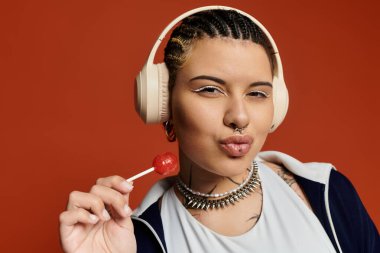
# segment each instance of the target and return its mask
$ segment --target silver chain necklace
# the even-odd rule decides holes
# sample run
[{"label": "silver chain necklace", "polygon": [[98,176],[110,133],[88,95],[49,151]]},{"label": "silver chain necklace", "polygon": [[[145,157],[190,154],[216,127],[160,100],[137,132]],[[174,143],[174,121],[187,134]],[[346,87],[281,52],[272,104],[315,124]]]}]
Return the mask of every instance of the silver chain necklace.
[{"label": "silver chain necklace", "polygon": [[210,198],[218,198],[226,196],[241,189],[242,187],[246,185],[250,178],[251,178],[254,171],[254,163],[252,163],[251,166],[250,170],[249,168],[249,173],[245,180],[236,188],[226,192],[222,193],[211,194],[198,192],[193,190],[182,181],[180,177],[177,179],[181,186],[194,195]]},{"label": "silver chain necklace", "polygon": [[[186,185],[178,178],[176,184],[176,186],[180,193],[185,197],[184,206],[187,208],[208,210],[209,208],[212,209],[217,208],[215,209],[223,208],[240,200],[246,197],[251,193],[255,191],[260,185],[260,180],[258,176],[258,166],[255,160],[252,164],[250,172],[246,180],[238,187],[230,191],[224,193],[218,194],[208,194],[204,193],[196,192],[191,189]],[[220,199],[211,200],[207,198],[216,198],[221,197]]]}]

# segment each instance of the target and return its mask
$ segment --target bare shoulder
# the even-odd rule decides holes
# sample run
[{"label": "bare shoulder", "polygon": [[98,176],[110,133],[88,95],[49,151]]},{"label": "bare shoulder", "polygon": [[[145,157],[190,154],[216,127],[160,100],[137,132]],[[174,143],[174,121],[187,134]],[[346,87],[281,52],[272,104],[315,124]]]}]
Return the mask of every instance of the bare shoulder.
[{"label": "bare shoulder", "polygon": [[280,165],[273,163],[264,161],[263,163],[271,169],[289,185],[303,201],[307,206],[308,208],[312,209],[310,204],[303,190],[297,182],[293,173],[288,170],[284,167]]}]

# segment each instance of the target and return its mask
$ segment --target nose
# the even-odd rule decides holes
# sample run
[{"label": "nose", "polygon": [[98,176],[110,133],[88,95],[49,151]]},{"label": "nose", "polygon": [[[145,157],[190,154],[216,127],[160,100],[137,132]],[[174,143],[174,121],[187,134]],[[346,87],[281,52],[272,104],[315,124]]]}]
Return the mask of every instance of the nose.
[{"label": "nose", "polygon": [[227,106],[224,117],[223,122],[225,125],[233,129],[238,128],[246,128],[249,124],[249,115],[247,110],[247,106],[243,98],[231,98],[231,99],[227,105]]}]

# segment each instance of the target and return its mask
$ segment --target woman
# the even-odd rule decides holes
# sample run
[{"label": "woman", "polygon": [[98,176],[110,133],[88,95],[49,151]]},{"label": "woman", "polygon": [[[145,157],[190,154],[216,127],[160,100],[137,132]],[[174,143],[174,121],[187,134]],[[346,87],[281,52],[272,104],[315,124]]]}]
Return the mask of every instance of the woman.
[{"label": "woman", "polygon": [[[67,210],[60,215],[62,244],[65,252],[218,252],[379,252],[380,248],[378,232],[348,180],[327,164],[303,164],[291,157],[278,152],[260,152],[268,134],[280,124],[286,113],[287,105],[287,92],[282,77],[281,62],[273,41],[264,28],[249,16],[233,10],[208,7],[206,11],[197,10],[183,21],[173,32],[165,49],[165,67],[159,65],[160,79],[168,81],[169,101],[168,117],[164,116],[167,135],[170,142],[178,138],[180,165],[179,177],[164,180],[155,185],[133,215],[128,205],[129,195],[133,188],[133,184],[118,176],[98,179],[89,193],[71,192]],[[137,81],[142,83],[147,66]]]}]

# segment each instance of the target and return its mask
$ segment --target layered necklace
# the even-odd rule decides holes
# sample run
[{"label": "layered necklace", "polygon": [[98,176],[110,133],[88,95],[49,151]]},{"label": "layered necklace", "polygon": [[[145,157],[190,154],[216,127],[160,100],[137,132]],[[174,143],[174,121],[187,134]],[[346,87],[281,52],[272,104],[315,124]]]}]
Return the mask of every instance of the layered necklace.
[{"label": "layered necklace", "polygon": [[245,180],[236,188],[226,192],[222,193],[217,193],[211,194],[198,192],[193,190],[188,186],[178,177],[177,179],[176,186],[179,191],[185,198],[184,205],[187,208],[208,210],[209,209],[217,209],[226,207],[230,205],[230,204],[234,205],[238,201],[245,198],[252,193],[258,188],[260,187],[260,180],[258,176],[258,167],[257,162],[253,161],[249,170],[249,174]]}]

